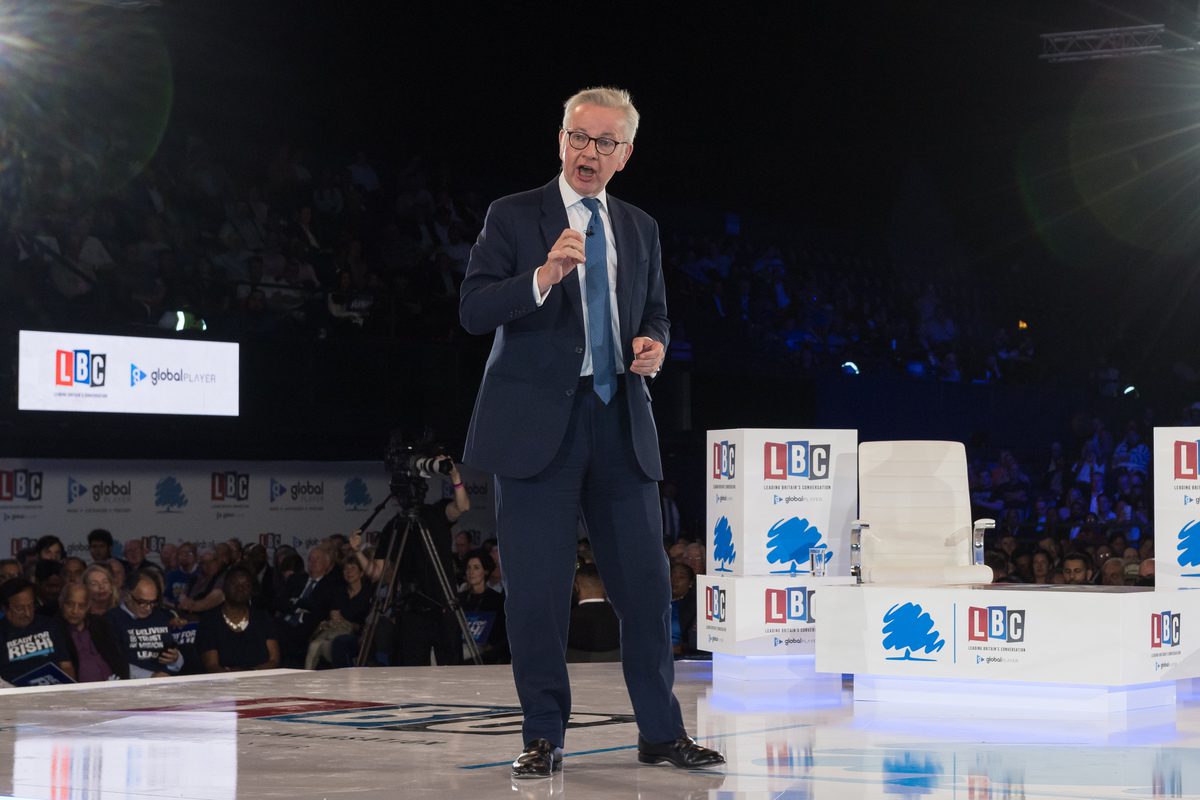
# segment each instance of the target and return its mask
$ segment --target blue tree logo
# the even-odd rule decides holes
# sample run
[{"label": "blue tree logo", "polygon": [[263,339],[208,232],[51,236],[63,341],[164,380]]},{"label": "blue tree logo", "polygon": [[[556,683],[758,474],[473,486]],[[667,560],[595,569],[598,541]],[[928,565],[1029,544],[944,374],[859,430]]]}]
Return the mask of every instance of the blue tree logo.
[{"label": "blue tree logo", "polygon": [[360,477],[355,477],[347,480],[344,489],[344,505],[349,508],[356,509],[367,507],[372,503],[372,498],[365,482]]},{"label": "blue tree logo", "polygon": [[915,753],[911,751],[906,751],[900,756],[885,757],[882,764],[885,786],[888,792],[908,796],[920,796],[928,794],[938,787],[943,769],[939,761],[930,753]]},{"label": "blue tree logo", "polygon": [[737,554],[733,542],[733,532],[727,516],[721,516],[714,529],[713,552],[713,559],[721,564],[715,571],[722,572],[732,572],[726,565],[732,563],[736,560]]},{"label": "blue tree logo", "polygon": [[155,506],[169,512],[175,509],[181,509],[188,504],[188,500],[181,484],[172,476],[167,476],[157,482],[155,492]]},{"label": "blue tree logo", "polygon": [[[1200,566],[1200,521],[1194,520],[1183,526],[1179,533],[1177,548],[1179,552],[1178,560],[1179,566],[1194,567]],[[1200,573],[1181,573],[1187,577],[1200,577]]]},{"label": "blue tree logo", "polygon": [[887,660],[920,661],[935,661],[938,659],[913,657],[912,652],[921,650],[930,655],[941,650],[945,644],[930,615],[924,612],[920,604],[907,603],[893,605],[883,617],[882,644],[885,650],[904,651],[902,656],[887,657]]},{"label": "blue tree logo", "polygon": [[809,572],[809,549],[816,547],[825,547],[824,561],[828,562],[833,554],[821,541],[822,535],[818,528],[805,518],[792,517],[788,519],[776,522],[768,531],[768,552],[767,559],[769,563],[790,564],[789,569],[773,570],[770,574],[796,574]]}]

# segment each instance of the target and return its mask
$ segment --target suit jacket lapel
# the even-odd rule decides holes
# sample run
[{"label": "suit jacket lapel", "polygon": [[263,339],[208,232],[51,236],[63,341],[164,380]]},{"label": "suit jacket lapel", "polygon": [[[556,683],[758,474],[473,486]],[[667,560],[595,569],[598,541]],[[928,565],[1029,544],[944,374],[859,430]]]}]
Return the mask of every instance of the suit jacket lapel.
[{"label": "suit jacket lapel", "polygon": [[632,329],[631,316],[632,284],[635,280],[636,260],[636,234],[624,206],[610,195],[608,209],[613,229],[617,254],[617,281],[616,286],[617,308],[623,360],[627,363],[631,356],[625,346],[636,332]]},{"label": "suit jacket lapel", "polygon": [[[557,177],[544,187],[542,206],[542,215],[540,223],[544,239],[545,249],[547,253],[569,224]],[[565,294],[564,300],[582,330],[582,303],[579,279],[579,270],[574,270],[560,285]]]}]

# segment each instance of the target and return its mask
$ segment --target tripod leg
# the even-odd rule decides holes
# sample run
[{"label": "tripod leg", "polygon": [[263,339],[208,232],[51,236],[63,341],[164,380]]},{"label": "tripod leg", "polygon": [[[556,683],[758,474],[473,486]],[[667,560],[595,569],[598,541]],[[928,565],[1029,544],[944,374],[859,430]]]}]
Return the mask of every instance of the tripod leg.
[{"label": "tripod leg", "polygon": [[370,657],[380,618],[390,614],[394,600],[396,584],[399,571],[398,566],[400,557],[404,551],[412,525],[411,520],[406,524],[403,534],[397,538],[395,529],[390,538],[388,552],[384,555],[385,572],[388,576],[387,586],[383,595],[379,595],[377,587],[361,636],[359,650],[355,663],[356,666],[366,666]]},{"label": "tripod leg", "polygon": [[483,664],[478,648],[457,598],[457,594],[450,583],[429,531],[418,518],[414,518],[414,522],[420,534],[434,572],[438,579],[447,607],[451,609],[455,616],[462,634],[467,652],[472,662],[478,665]]}]

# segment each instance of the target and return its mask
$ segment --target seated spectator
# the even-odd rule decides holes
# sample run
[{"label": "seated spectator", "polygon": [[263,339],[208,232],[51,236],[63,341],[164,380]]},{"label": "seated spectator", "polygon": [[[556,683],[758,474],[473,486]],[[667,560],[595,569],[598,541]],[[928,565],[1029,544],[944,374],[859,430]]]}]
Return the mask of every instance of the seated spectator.
[{"label": "seated spectator", "polygon": [[594,564],[585,564],[576,571],[574,585],[577,602],[571,609],[568,640],[567,662],[620,661],[620,623],[609,601],[597,568]]},{"label": "seated spectator", "polygon": [[125,546],[124,557],[126,572],[125,588],[133,589],[133,584],[137,579],[137,572],[147,570],[154,570],[162,574],[162,568],[148,559],[146,555],[144,541],[140,537],[128,541]]},{"label": "seated spectator", "polygon": [[61,540],[57,536],[49,535],[40,537],[35,546],[39,559],[61,562],[65,556],[65,549]]},{"label": "seated spectator", "polygon": [[60,561],[41,559],[37,562],[34,573],[35,583],[35,590],[36,613],[47,616],[56,616],[58,612],[58,598],[61,593],[64,582],[62,575],[63,565]]},{"label": "seated spectator", "polygon": [[63,632],[55,618],[35,614],[35,593],[33,584],[24,578],[12,578],[0,587],[0,600],[6,616],[0,623],[0,677],[10,683],[16,683],[24,676],[48,664],[54,664],[68,677],[73,680],[75,676]]},{"label": "seated spectator", "polygon": [[167,571],[165,577],[165,589],[164,598],[167,603],[173,606],[177,606],[181,598],[186,596],[200,575],[195,546],[192,542],[184,542],[177,547],[176,554],[176,565]]},{"label": "seated spectator", "polygon": [[269,609],[274,606],[274,597],[273,590],[275,582],[275,572],[270,562],[266,547],[258,543],[253,543],[245,548],[243,552],[243,562],[250,570],[255,579],[256,589],[252,604],[260,608]]},{"label": "seated spectator", "polygon": [[210,673],[270,669],[280,666],[280,648],[274,624],[267,610],[251,606],[251,601],[255,591],[255,579],[249,568],[240,564],[229,569],[224,582],[224,600],[220,607],[209,610],[201,616],[196,636],[196,645],[205,671]]},{"label": "seated spectator", "polygon": [[362,628],[370,611],[374,591],[373,584],[365,579],[363,569],[357,558],[346,559],[342,569],[344,585],[339,588],[333,609],[330,613],[329,624],[343,628],[345,632],[331,637],[327,659],[336,667],[352,667],[357,659]]},{"label": "seated spectator", "polygon": [[302,667],[306,657],[308,643],[319,624],[329,618],[341,579],[340,575],[332,574],[334,559],[331,547],[326,543],[312,548],[308,555],[308,574],[296,573],[289,581],[288,596],[284,604],[280,636],[281,653],[284,666]]},{"label": "seated spectator", "polygon": [[[506,663],[510,660],[504,606],[504,596],[487,587],[487,578],[495,566],[490,556],[482,550],[473,550],[466,554],[465,565],[466,588],[457,596],[469,627],[475,635],[476,644],[483,661],[490,664]],[[464,644],[464,659],[468,656]]]},{"label": "seated spectator", "polygon": [[1100,572],[1100,584],[1107,586],[1126,586],[1125,563],[1121,558],[1114,557],[1110,557],[1103,562]]},{"label": "seated spectator", "polygon": [[65,642],[78,682],[95,682],[121,678],[129,679],[129,667],[117,642],[110,625],[105,617],[88,613],[90,605],[88,589],[81,583],[69,583],[64,586],[59,603],[62,624],[66,633]]},{"label": "seated spectator", "polygon": [[20,577],[22,572],[20,562],[12,558],[0,560],[0,584],[13,578]]},{"label": "seated spectator", "polygon": [[1065,584],[1074,585],[1087,585],[1093,583],[1094,574],[1093,561],[1086,553],[1078,552],[1072,552],[1063,557],[1062,572]]},{"label": "seated spectator", "polygon": [[223,583],[226,568],[216,548],[204,550],[200,555],[199,566],[199,576],[184,596],[178,600],[178,608],[190,617],[195,618],[202,613],[217,607],[224,602]]},{"label": "seated spectator", "polygon": [[134,585],[121,605],[109,611],[106,617],[115,632],[123,653],[129,664],[130,676],[134,678],[165,677],[179,673],[184,664],[184,659],[170,631],[171,614],[161,606],[161,595],[158,582],[149,572],[135,573]]},{"label": "seated spectator", "polygon": [[110,558],[104,563],[112,577],[114,590],[117,594],[123,594],[128,588],[126,585],[129,574],[126,562],[118,558]]},{"label": "seated spectator", "polygon": [[88,535],[87,539],[89,551],[92,558],[93,563],[101,563],[105,562],[112,557],[112,549],[114,541],[112,533],[104,529],[94,529]]},{"label": "seated spectator", "polygon": [[683,557],[682,563],[688,566],[692,571],[693,575],[706,574],[706,553],[704,544],[697,542],[693,542],[688,544]]},{"label": "seated spectator", "polygon": [[689,655],[696,652],[696,604],[695,573],[687,563],[678,563],[671,566],[671,630],[673,651],[677,657]]},{"label": "seated spectator", "polygon": [[64,583],[77,583],[81,581],[83,574],[87,567],[86,562],[82,559],[74,556],[70,556],[63,561],[63,577]]},{"label": "seated spectator", "polygon": [[94,564],[86,569],[82,577],[82,583],[88,589],[89,614],[98,615],[104,615],[119,605],[120,599],[119,593],[114,590],[113,576],[107,567],[98,564]]}]

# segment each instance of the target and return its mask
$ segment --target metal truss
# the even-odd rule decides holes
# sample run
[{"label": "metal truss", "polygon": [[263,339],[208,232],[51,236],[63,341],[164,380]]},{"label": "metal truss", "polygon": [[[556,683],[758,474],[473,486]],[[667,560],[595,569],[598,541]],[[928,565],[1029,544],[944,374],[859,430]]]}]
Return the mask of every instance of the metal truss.
[{"label": "metal truss", "polygon": [[1038,58],[1051,63],[1116,58],[1165,52],[1175,52],[1176,48],[1164,49],[1163,38],[1166,31],[1163,23],[1137,26],[1042,34],[1042,52]]}]

